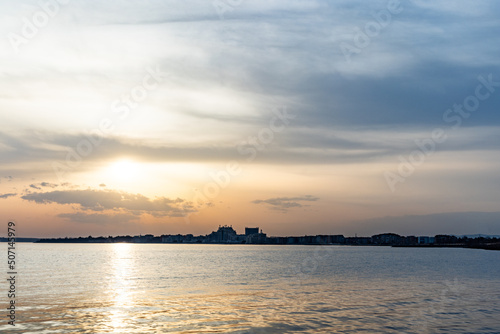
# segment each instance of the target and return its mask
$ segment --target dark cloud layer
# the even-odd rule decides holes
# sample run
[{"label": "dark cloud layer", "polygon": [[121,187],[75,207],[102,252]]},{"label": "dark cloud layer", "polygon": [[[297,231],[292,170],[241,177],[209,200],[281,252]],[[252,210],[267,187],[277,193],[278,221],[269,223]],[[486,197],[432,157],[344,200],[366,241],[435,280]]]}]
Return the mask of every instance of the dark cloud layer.
[{"label": "dark cloud layer", "polygon": [[97,190],[88,189],[84,190],[66,190],[46,192],[40,192],[32,193],[21,196],[22,199],[41,204],[55,203],[60,204],[78,204],[82,210],[101,212],[108,210],[112,210],[118,212],[123,211],[130,214],[139,215],[147,213],[157,217],[182,217],[194,211],[192,205],[184,200],[179,198],[175,199],[170,199],[163,197],[158,197],[151,199],[140,194],[134,194],[111,190]]},{"label": "dark cloud layer", "polygon": [[319,198],[309,195],[298,197],[285,197],[271,198],[263,200],[255,200],[251,203],[258,204],[265,204],[272,209],[281,211],[285,212],[292,208],[297,208],[305,206],[305,205],[299,202],[313,202],[319,200]]},{"label": "dark cloud layer", "polygon": [[[144,161],[157,162],[225,162],[234,160],[246,163],[254,155],[250,152],[255,152],[255,161],[261,163],[286,164],[363,163],[409,153],[416,148],[414,140],[428,138],[433,128],[425,129],[413,128],[408,130],[408,134],[403,136],[402,132],[385,128],[361,128],[354,130],[323,131],[319,129],[297,128],[276,135],[275,140],[268,145],[257,146],[249,142],[248,137],[243,137],[233,142],[221,143],[215,147],[210,145],[162,144],[154,144],[139,140],[124,138],[102,138],[100,145],[94,147],[93,151],[85,157],[81,156],[81,163],[77,163],[76,168],[68,168],[67,157],[71,154],[71,161],[74,161],[75,149],[80,142],[87,140],[84,135],[63,135],[41,136],[35,141],[66,148],[62,150],[43,150],[24,142],[13,151],[3,156],[4,164],[40,162],[42,167],[51,172],[54,162],[72,171],[85,168],[86,164],[98,161],[118,159],[125,156]],[[443,127],[450,139],[436,148],[441,152],[456,151],[495,151],[500,149],[500,134],[495,127],[482,127],[454,130]],[[0,136],[15,145],[21,143],[15,137],[0,133]],[[42,187],[55,187],[53,183],[43,182],[29,186],[36,189]]]}]

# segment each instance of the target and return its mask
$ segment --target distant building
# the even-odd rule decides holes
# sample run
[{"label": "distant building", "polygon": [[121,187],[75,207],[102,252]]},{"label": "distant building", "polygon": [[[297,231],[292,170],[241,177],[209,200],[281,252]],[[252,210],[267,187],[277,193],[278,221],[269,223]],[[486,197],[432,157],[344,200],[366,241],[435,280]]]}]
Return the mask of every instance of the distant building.
[{"label": "distant building", "polygon": [[316,238],[315,243],[320,244],[344,244],[345,242],[345,237],[342,235],[317,235]]},{"label": "distant building", "polygon": [[392,245],[399,244],[403,243],[404,239],[404,237],[394,233],[383,233],[385,234],[381,234],[373,235],[371,238],[372,243],[376,245]]},{"label": "distant building", "polygon": [[248,236],[254,234],[259,234],[259,228],[257,227],[253,228],[247,227],[245,227],[245,235]]},{"label": "distant building", "polygon": [[455,236],[451,235],[436,235],[435,238],[435,243],[443,245],[444,244],[455,244],[460,243],[460,239]]},{"label": "distant building", "polygon": [[288,242],[288,237],[268,237],[267,239],[267,243],[270,244],[281,244],[279,245],[287,244]]},{"label": "distant building", "polygon": [[406,236],[404,242],[405,245],[414,245],[418,243],[418,238],[415,236]]},{"label": "distant building", "polygon": [[150,243],[154,241],[154,235],[151,234],[147,234],[143,236],[134,236],[133,238],[133,242],[136,243]]},{"label": "distant building", "polygon": [[416,239],[418,239],[418,244],[434,244],[435,242],[435,237],[424,236],[420,236]]},{"label": "distant building", "polygon": [[372,238],[368,237],[349,237],[345,239],[347,245],[368,245],[372,243]]},{"label": "distant building", "polygon": [[238,242],[238,236],[235,230],[230,226],[225,225],[223,226],[219,226],[218,230],[214,232],[213,232],[207,236],[207,242],[218,243],[234,243]]},{"label": "distant building", "polygon": [[245,227],[245,235],[242,235],[243,239],[242,241],[243,241],[248,244],[263,244],[268,243],[267,235],[261,231],[259,233],[259,227],[252,228],[248,227]]},{"label": "distant building", "polygon": [[262,244],[267,243],[267,235],[264,233],[258,233],[256,234],[251,234],[246,237],[246,243],[249,244]]},{"label": "distant building", "polygon": [[164,243],[190,243],[195,242],[192,234],[183,235],[179,234],[175,235],[162,235],[161,238],[161,242]]},{"label": "distant building", "polygon": [[114,242],[133,242],[133,237],[126,235],[128,236],[119,236],[113,238]]}]

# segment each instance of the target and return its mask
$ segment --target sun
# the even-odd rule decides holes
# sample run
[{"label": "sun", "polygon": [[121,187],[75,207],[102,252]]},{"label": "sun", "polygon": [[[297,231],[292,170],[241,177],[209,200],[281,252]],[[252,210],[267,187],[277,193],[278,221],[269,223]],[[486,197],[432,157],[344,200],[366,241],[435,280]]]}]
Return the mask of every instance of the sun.
[{"label": "sun", "polygon": [[115,180],[120,181],[131,181],[135,179],[139,176],[139,164],[133,161],[127,159],[123,159],[113,163],[109,166],[108,171],[109,176]]},{"label": "sun", "polygon": [[94,184],[98,184],[102,187],[106,187],[109,189],[118,189],[124,191],[144,194],[154,192],[158,187],[158,174],[154,167],[154,164],[146,163],[142,161],[133,159],[126,157],[106,161],[93,173],[88,173],[88,182]]},{"label": "sun", "polygon": [[207,183],[204,174],[206,170],[204,165],[180,163],[163,163],[138,160],[127,157],[121,157],[121,158],[104,161],[98,165],[96,169],[90,173],[86,173],[80,177],[90,184],[92,184],[109,189],[114,189],[151,196],[163,196],[180,197],[184,194],[192,197],[194,185]]}]

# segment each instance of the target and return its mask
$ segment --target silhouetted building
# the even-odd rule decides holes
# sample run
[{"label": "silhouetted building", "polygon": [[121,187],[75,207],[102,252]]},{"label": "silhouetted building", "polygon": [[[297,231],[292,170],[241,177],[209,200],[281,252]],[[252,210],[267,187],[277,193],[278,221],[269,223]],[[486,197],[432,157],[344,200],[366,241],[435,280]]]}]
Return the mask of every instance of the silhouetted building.
[{"label": "silhouetted building", "polygon": [[368,237],[350,237],[346,238],[346,244],[349,245],[367,245],[371,244],[372,238]]},{"label": "silhouetted building", "polygon": [[238,237],[236,231],[230,226],[225,225],[223,226],[219,226],[218,230],[214,232],[207,236],[207,241],[209,242],[222,243],[234,243],[238,242]]},{"label": "silhouetted building", "polygon": [[373,235],[371,238],[372,244],[379,245],[389,245],[402,244],[404,240],[404,237],[394,233],[383,233],[385,234],[381,234]]},{"label": "silhouetted building", "polygon": [[404,244],[407,245],[414,245],[418,243],[418,238],[415,236],[406,236],[404,239]]},{"label": "silhouetted building", "polygon": [[190,243],[195,242],[192,234],[183,235],[179,234],[175,235],[162,235],[161,238],[161,242],[164,243]]},{"label": "silhouetted building", "polygon": [[435,237],[423,236],[419,236],[418,239],[418,244],[434,244],[435,242]]},{"label": "silhouetted building", "polygon": [[143,236],[134,236],[133,238],[133,242],[136,243],[149,243],[153,242],[154,238],[154,235],[150,234],[147,234]]},{"label": "silhouetted building", "polygon": [[262,244],[267,243],[267,235],[264,233],[258,233],[256,234],[251,234],[246,237],[246,243],[249,244]]},{"label": "silhouetted building", "polygon": [[259,228],[257,227],[253,228],[247,227],[245,227],[245,235],[248,236],[254,234],[258,234],[259,232]]},{"label": "silhouetted building", "polygon": [[317,244],[344,244],[345,242],[345,237],[342,235],[317,235],[315,240]]},{"label": "silhouetted building", "polygon": [[281,244],[279,245],[287,244],[288,242],[288,238],[286,237],[268,237],[267,239],[267,243],[270,244]]},{"label": "silhouetted building", "polygon": [[457,236],[447,235],[436,235],[435,238],[435,243],[438,244],[455,244],[460,242],[459,238],[455,237]]}]

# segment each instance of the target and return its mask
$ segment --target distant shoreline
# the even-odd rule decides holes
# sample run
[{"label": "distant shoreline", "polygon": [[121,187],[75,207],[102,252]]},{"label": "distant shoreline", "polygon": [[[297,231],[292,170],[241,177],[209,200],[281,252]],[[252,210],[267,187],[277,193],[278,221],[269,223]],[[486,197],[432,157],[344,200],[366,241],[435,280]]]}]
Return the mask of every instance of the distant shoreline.
[{"label": "distant shoreline", "polygon": [[[220,233],[221,229],[208,235],[195,237],[191,235],[169,235],[155,236],[151,235],[104,237],[52,238],[16,238],[16,242],[49,243],[107,244],[112,243],[151,244],[198,244],[237,245],[304,245],[327,246],[382,246],[424,248],[465,248],[489,250],[500,250],[500,238],[483,236],[474,238],[465,237],[458,237],[450,235],[437,235],[433,237],[423,236],[418,237],[412,236],[402,236],[392,233],[377,234],[370,237],[345,237],[341,235],[326,235],[279,237],[268,237],[263,232],[243,235],[231,234],[226,233],[233,228],[221,227],[224,233]],[[0,238],[0,242],[8,242],[8,238]]]},{"label": "distant shoreline", "polygon": [[392,245],[392,247],[411,248],[468,248],[473,249],[494,250],[500,250],[500,243],[485,243],[487,244],[483,244],[469,245],[464,244],[436,245]]},{"label": "distant shoreline", "polygon": [[[98,242],[88,242],[82,241],[78,242],[46,241],[40,241],[43,239],[31,238],[21,238],[15,241],[17,242],[26,243],[41,243],[45,244],[49,243],[56,244],[144,244],[169,245],[173,244],[178,245],[236,245],[269,246],[334,246],[357,247],[383,247],[406,248],[463,248],[489,250],[500,250],[500,243],[472,245],[455,244],[445,245],[388,245],[366,244],[362,245],[350,244],[322,244],[318,243],[300,244],[256,244],[234,243],[171,243],[157,242],[147,243],[125,242],[108,242],[104,241]],[[7,242],[6,238],[0,238],[0,243]],[[23,240],[21,239],[29,239],[29,241]]]}]

